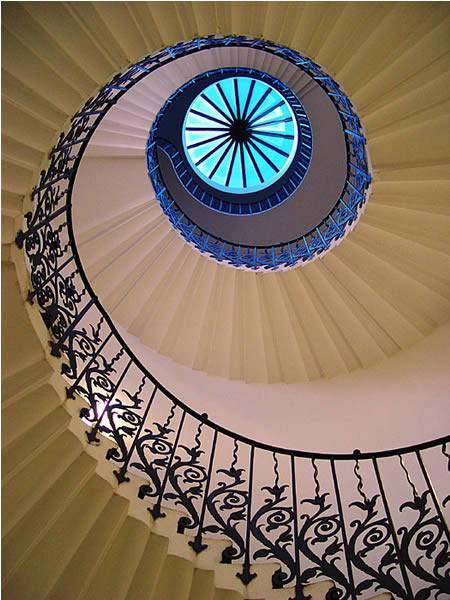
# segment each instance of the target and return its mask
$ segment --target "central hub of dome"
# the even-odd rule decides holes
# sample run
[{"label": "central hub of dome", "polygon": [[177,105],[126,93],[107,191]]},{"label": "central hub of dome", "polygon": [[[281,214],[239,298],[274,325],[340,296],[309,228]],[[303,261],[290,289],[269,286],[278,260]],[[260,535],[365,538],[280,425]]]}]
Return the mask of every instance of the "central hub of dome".
[{"label": "central hub of dome", "polygon": [[183,143],[185,155],[191,168],[198,177],[214,189],[231,194],[251,194],[268,188],[281,179],[291,165],[298,149],[299,135],[297,119],[290,102],[278,89],[284,89],[280,82],[270,77],[270,83],[259,78],[239,75],[228,75],[212,83],[206,78],[187,110],[183,126]]},{"label": "central hub of dome", "polygon": [[230,135],[232,140],[238,143],[244,143],[248,141],[251,135],[250,132],[250,127],[248,121],[243,119],[236,119],[230,126]]}]

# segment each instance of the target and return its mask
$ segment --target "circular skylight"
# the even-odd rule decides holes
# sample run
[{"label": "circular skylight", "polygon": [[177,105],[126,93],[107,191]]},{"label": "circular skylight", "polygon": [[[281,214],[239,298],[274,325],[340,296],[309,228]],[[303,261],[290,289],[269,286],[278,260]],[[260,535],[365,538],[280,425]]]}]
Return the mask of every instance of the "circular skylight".
[{"label": "circular skylight", "polygon": [[255,78],[243,76],[232,76],[216,82],[205,88],[195,97],[187,111],[183,126],[183,148],[191,167],[200,178],[216,189],[237,194],[247,194],[267,188],[279,179],[290,166],[296,153],[298,142],[298,131],[297,122],[291,107],[282,94],[269,84]]},{"label": "circular skylight", "polygon": [[[168,219],[184,239],[203,253],[235,267],[255,270],[289,268],[314,259],[328,251],[342,239],[358,219],[369,193],[371,179],[360,122],[350,102],[337,83],[314,62],[290,49],[259,40],[240,38],[214,38],[193,41],[189,51],[179,47],[171,59],[183,58],[190,64],[189,53],[210,48],[224,53],[216,69],[200,72],[176,88],[161,107],[152,124],[146,147],[147,168],[153,191]],[[236,62],[253,66],[228,66],[230,58],[224,49],[230,44],[236,47]],[[269,72],[256,69],[252,59],[259,65],[268,62]],[[277,58],[267,60],[259,53],[266,53]]]}]

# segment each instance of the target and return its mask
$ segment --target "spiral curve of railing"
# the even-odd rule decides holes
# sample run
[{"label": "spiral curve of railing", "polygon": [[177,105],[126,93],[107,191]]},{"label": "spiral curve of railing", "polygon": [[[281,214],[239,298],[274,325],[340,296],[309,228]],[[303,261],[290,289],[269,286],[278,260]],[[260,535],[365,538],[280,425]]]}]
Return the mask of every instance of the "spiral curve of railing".
[{"label": "spiral curve of railing", "polygon": [[[17,234],[16,245],[23,249],[30,276],[28,303],[36,303],[50,336],[51,355],[63,358],[61,372],[67,383],[67,398],[80,397],[87,403],[79,415],[88,426],[88,443],[99,444],[103,435],[115,442],[106,455],[120,484],[126,484],[130,471],[143,477],[138,496],[147,504],[153,519],[164,518],[164,507],[174,507],[185,513],[178,523],[178,533],[190,533],[192,549],[198,554],[206,548],[208,536],[226,538],[229,542],[221,561],[236,564],[236,574],[246,585],[255,577],[251,565],[262,560],[273,560],[280,564],[272,579],[273,588],[291,587],[293,600],[304,599],[303,585],[326,577],[335,584],[327,598],[355,600],[380,591],[390,592],[394,598],[424,600],[450,597],[449,533],[444,514],[450,495],[433,484],[435,476],[450,470],[450,436],[405,448],[372,453],[322,454],[271,446],[231,432],[196,412],[165,388],[133,355],[95,295],[84,272],[73,236],[71,206],[73,185],[80,161],[92,135],[106,112],[128,88],[152,70],[180,55],[201,50],[208,44],[227,45],[255,44],[254,40],[230,36],[217,36],[193,40],[159,51],[127,69],[111,81],[74,116],[67,132],[62,134],[49,156],[49,163],[31,194],[32,210],[25,215],[25,227]],[[278,45],[258,40],[268,51],[277,52]]]}]

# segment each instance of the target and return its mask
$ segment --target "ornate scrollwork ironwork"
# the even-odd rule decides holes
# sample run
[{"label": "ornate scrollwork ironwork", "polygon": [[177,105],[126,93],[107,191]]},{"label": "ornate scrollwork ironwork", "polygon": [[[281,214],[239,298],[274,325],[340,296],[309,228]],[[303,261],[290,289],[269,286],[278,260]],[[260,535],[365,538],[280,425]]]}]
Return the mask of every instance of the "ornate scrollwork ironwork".
[{"label": "ornate scrollwork ironwork", "polygon": [[90,360],[97,354],[102,341],[101,331],[104,323],[104,319],[102,316],[97,323],[78,328],[72,328],[61,347],[61,351],[69,361],[61,365],[61,374],[70,381],[76,381],[84,366]]},{"label": "ornate scrollwork ironwork", "polygon": [[217,483],[217,487],[207,496],[207,507],[216,524],[204,527],[204,533],[220,533],[229,539],[232,543],[222,552],[222,562],[228,564],[243,557],[245,550],[245,543],[238,526],[245,524],[248,506],[248,491],[240,487],[247,482],[244,476],[245,468],[236,468],[238,457],[238,444],[235,440],[233,452],[233,459],[229,468],[218,469],[216,473],[225,476]]},{"label": "ornate scrollwork ironwork", "polygon": [[183,534],[186,529],[195,529],[199,523],[199,514],[195,501],[201,498],[204,492],[204,485],[207,479],[207,474],[205,466],[200,461],[200,457],[206,453],[201,448],[201,442],[200,438],[203,426],[203,422],[200,422],[194,439],[195,445],[191,448],[185,445],[180,445],[180,450],[184,451],[185,459],[178,455],[168,470],[168,477],[171,487],[174,491],[164,492],[164,499],[174,501],[175,505],[180,506],[187,511],[188,515],[180,518],[178,522],[178,532]]},{"label": "ornate scrollwork ironwork", "polygon": [[[293,524],[294,516],[292,506],[284,504],[288,497],[286,492],[290,488],[287,484],[279,485],[280,477],[278,459],[273,452],[275,481],[273,486],[265,486],[260,489],[267,492],[262,505],[255,512],[250,521],[250,529],[255,539],[264,546],[253,553],[253,559],[268,558],[273,558],[281,563],[280,568],[273,574],[272,583],[274,588],[281,588],[292,582],[295,578],[295,561],[292,548],[294,542],[293,535]],[[273,533],[277,534],[274,539]]]},{"label": "ornate scrollwork ironwork", "polygon": [[415,520],[412,526],[403,526],[399,528],[401,558],[412,573],[428,585],[416,593],[415,600],[442,599],[448,598],[450,593],[450,561],[449,542],[446,536],[444,524],[437,514],[432,512],[432,505],[428,501],[431,493],[426,489],[421,495],[415,495],[412,501],[405,502],[400,507],[400,513],[407,509],[415,513]]},{"label": "ornate scrollwork ironwork", "polygon": [[114,381],[111,374],[116,373],[115,363],[124,355],[124,349],[120,348],[118,352],[110,359],[109,359],[99,352],[95,353],[85,364],[82,370],[78,375],[74,382],[66,391],[67,397],[70,398],[76,393],[87,401],[89,408],[82,408],[79,415],[88,422],[92,423],[98,419],[100,414],[99,407],[103,407],[113,392],[114,390]]},{"label": "ornate scrollwork ironwork", "polygon": [[134,394],[132,394],[126,390],[122,391],[127,396],[128,402],[118,397],[106,404],[103,417],[99,425],[99,431],[111,438],[118,446],[109,449],[106,455],[106,459],[111,459],[120,464],[125,462],[128,456],[129,450],[126,440],[130,440],[134,439],[136,433],[143,420],[143,416],[139,411],[143,404],[142,392],[147,381],[146,375],[143,375],[140,383]]},{"label": "ornate scrollwork ironwork", "polygon": [[52,223],[44,225],[26,237],[26,250],[31,268],[31,287],[27,299],[32,304],[36,298],[38,303],[43,321],[54,339],[59,340],[71,324],[77,319],[79,306],[86,293],[84,289],[78,290],[73,280],[79,274],[76,270],[69,273],[64,273],[61,267],[61,260],[67,253],[68,243],[62,245],[61,234],[67,225],[64,221],[54,228]]},{"label": "ornate scrollwork ironwork", "polygon": [[[379,514],[377,507],[377,501],[381,497],[377,494],[369,498],[364,495],[363,501],[352,502],[349,506],[358,508],[363,514],[363,518],[353,520],[350,524],[354,531],[349,540],[349,548],[352,562],[356,567],[369,576],[357,585],[355,591],[357,595],[373,587],[375,591],[384,590],[391,592],[395,597],[407,599],[408,593],[393,575],[399,565],[399,561],[392,538],[392,533],[387,517]],[[374,556],[376,567],[370,564],[369,557]]]},{"label": "ornate scrollwork ironwork", "polygon": [[327,500],[330,495],[328,492],[321,493],[318,489],[314,498],[302,499],[301,504],[308,504],[315,508],[313,514],[302,513],[299,518],[304,521],[299,533],[299,546],[303,554],[316,566],[305,569],[301,575],[301,582],[306,585],[320,576],[328,577],[338,585],[339,598],[346,600],[350,597],[350,590],[348,580],[337,564],[342,558],[343,544],[341,538],[341,521],[335,507],[331,501]]},{"label": "ornate scrollwork ironwork", "polygon": [[175,430],[170,427],[171,422],[175,415],[176,407],[174,403],[166,420],[163,424],[156,422],[153,423],[154,429],[145,428],[136,445],[136,453],[140,462],[134,462],[131,466],[144,473],[150,478],[149,482],[140,486],[139,491],[139,497],[142,499],[146,497],[153,498],[157,498],[163,491],[162,487],[164,474],[169,465],[169,461],[173,451],[174,445],[174,441],[171,437]]},{"label": "ornate scrollwork ironwork", "polygon": [[313,581],[319,577],[327,577],[335,583],[332,594],[337,599],[347,600],[351,594],[351,584],[338,563],[344,561],[343,540],[343,527],[342,518],[329,492],[322,492],[316,460],[312,458],[311,462],[315,491],[314,497],[302,499],[301,504],[310,505],[315,509],[313,513],[303,512],[299,517],[304,522],[298,534],[298,545],[301,551],[315,566],[306,568],[300,575],[300,582],[304,585]]}]

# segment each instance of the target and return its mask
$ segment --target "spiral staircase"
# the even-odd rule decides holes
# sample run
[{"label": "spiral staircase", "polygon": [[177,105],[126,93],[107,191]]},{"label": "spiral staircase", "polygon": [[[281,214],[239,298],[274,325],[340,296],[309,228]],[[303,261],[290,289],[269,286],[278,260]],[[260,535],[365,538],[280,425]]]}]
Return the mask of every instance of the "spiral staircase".
[{"label": "spiral staircase", "polygon": [[[117,74],[158,49],[210,34],[244,35],[285,44],[318,62],[340,83],[358,110],[367,137],[373,175],[373,187],[363,217],[343,241],[320,259],[295,269],[263,273],[239,270],[215,262],[191,247],[171,226],[151,189],[145,166],[145,150],[150,126],[166,97],[197,72],[228,65],[261,68],[280,78],[290,75],[275,57],[262,59],[257,53],[233,47],[199,56],[191,72],[174,62],[171,74],[124,95],[93,134],[79,168],[73,192],[73,220],[80,259],[96,297],[140,363],[165,384],[154,388],[171,399],[170,389],[186,403],[186,385],[225,390],[222,397],[193,399],[194,415],[182,403],[176,407],[195,420],[189,434],[198,442],[203,427],[215,430],[211,421],[195,416],[207,410],[210,417],[236,432],[235,447],[260,434],[231,400],[234,415],[224,415],[224,397],[237,391],[242,399],[264,391],[281,407],[288,407],[287,389],[300,397],[290,419],[308,410],[308,391],[317,385],[321,395],[339,400],[338,379],[352,387],[364,376],[376,388],[387,372],[407,387],[400,372],[413,364],[429,386],[427,395],[414,402],[414,380],[399,399],[391,387],[380,404],[377,426],[390,431],[390,441],[357,416],[352,427],[391,447],[409,446],[392,478],[405,474],[415,502],[422,494],[418,479],[431,491],[433,522],[445,540],[448,447],[444,363],[447,354],[450,298],[448,143],[449,109],[449,15],[447,3],[370,3],[135,2],[44,3],[22,2],[3,4],[3,94],[2,263],[4,343],[2,380],[3,448],[3,592],[6,599],[214,600],[311,598],[319,600],[344,597],[343,586],[323,570],[286,588],[276,575],[287,570],[273,552],[260,555],[267,560],[252,560],[247,543],[242,577],[236,577],[240,564],[224,560],[230,540],[185,527],[186,512],[180,504],[163,503],[165,518],[150,517],[139,472],[129,468],[129,458],[115,471],[105,452],[114,458],[117,444],[111,435],[95,443],[100,424],[78,417],[87,406],[76,386],[61,377],[61,357],[49,345],[52,329],[44,324],[33,291],[17,232],[24,229],[23,214],[33,207],[30,195],[61,131],[69,131],[71,118]],[[318,462],[329,460],[336,485],[334,438],[338,437],[351,471],[339,474],[344,502],[357,477],[359,495],[347,499],[365,504],[371,487],[363,462],[365,455],[351,455],[357,434],[338,430],[331,410],[301,428],[305,449],[288,430],[258,442],[317,451]],[[444,545],[432,579],[424,586],[417,569],[402,593],[354,581],[347,598],[446,598]],[[274,451],[276,484],[289,470],[279,450]],[[382,492],[392,551],[400,553],[384,493]],[[310,484],[320,485],[314,453],[295,458],[310,461],[314,474]],[[376,469],[384,448],[366,456]],[[394,397],[405,414],[390,412]],[[441,438],[438,445],[421,444],[432,438]],[[344,535],[339,551],[350,550]],[[358,412],[372,411],[362,400]]]}]

